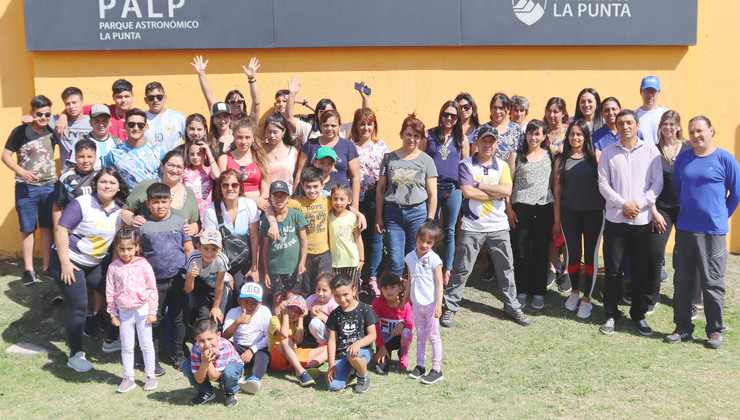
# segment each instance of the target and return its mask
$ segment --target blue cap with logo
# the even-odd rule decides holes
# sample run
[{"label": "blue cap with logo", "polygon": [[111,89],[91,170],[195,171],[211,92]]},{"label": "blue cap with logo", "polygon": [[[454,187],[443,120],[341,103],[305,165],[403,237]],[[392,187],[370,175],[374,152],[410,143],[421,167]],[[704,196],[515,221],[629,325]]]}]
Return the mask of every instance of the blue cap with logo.
[{"label": "blue cap with logo", "polygon": [[257,283],[252,282],[248,282],[243,285],[240,289],[239,298],[250,298],[254,299],[258,302],[262,302],[263,294],[263,290],[261,286]]},{"label": "blue cap with logo", "polygon": [[658,78],[654,76],[647,76],[642,79],[640,90],[651,88],[655,89],[656,91],[660,91],[660,82]]}]

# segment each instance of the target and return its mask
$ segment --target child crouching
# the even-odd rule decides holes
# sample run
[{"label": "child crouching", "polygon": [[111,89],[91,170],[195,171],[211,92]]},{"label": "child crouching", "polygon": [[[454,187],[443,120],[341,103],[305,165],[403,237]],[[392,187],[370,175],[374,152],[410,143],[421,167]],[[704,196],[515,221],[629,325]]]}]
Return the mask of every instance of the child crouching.
[{"label": "child crouching", "polygon": [[406,371],[409,367],[408,353],[413,337],[413,318],[411,306],[407,301],[402,306],[400,277],[394,273],[386,272],[380,279],[381,296],[375,299],[372,304],[373,309],[380,321],[376,326],[376,351],[375,360],[377,373],[383,375],[389,373],[391,354],[394,350],[398,350],[399,361],[398,365],[399,371]]}]

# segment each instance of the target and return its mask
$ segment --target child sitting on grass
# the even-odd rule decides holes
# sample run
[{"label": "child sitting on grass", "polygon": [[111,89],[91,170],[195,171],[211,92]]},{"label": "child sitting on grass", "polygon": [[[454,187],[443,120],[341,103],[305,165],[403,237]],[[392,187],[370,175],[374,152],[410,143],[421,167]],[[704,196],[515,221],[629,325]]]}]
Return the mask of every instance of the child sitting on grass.
[{"label": "child sitting on grass", "polygon": [[376,365],[377,374],[386,375],[389,371],[392,351],[398,350],[399,361],[398,365],[399,371],[406,371],[409,367],[408,353],[413,337],[413,319],[411,305],[407,302],[402,306],[401,291],[401,278],[394,273],[386,272],[380,277],[380,286],[382,295],[373,301],[372,307],[380,321],[376,325],[376,354],[374,358]]},{"label": "child sitting on grass", "polygon": [[333,297],[330,284],[333,275],[329,273],[323,273],[316,279],[315,293],[307,298],[307,305],[311,318],[308,328],[312,336],[316,339],[318,345],[326,344],[328,336],[325,325],[329,314],[338,306]]},{"label": "child sitting on grass", "polygon": [[338,391],[344,388],[349,379],[350,370],[354,369],[357,376],[357,383],[354,389],[355,393],[366,393],[370,386],[370,378],[368,372],[367,365],[371,358],[370,346],[375,341],[376,335],[375,325],[379,319],[368,304],[359,301],[355,298],[357,291],[351,278],[345,274],[338,274],[332,280],[331,285],[335,300],[339,306],[329,315],[326,326],[329,330],[328,345],[329,368],[326,377],[329,390]]},{"label": "child sitting on grass", "polygon": [[243,362],[230,341],[222,337],[216,322],[210,318],[201,318],[194,323],[193,330],[195,343],[191,351],[191,357],[183,362],[181,370],[194,388],[200,393],[190,401],[192,405],[201,405],[215,399],[215,391],[211,382],[218,382],[224,389],[224,404],[228,407],[235,407],[238,403],[236,395],[239,389],[238,381],[241,377],[243,372]]},{"label": "child sitting on grass", "polygon": [[313,385],[315,381],[305,368],[316,368],[326,361],[326,347],[322,347],[310,349],[306,348],[297,348],[296,345],[301,344],[304,337],[303,319],[307,313],[306,301],[299,295],[291,295],[282,301],[278,313],[271,318],[268,330],[268,346],[271,350],[270,369],[285,371],[294,369],[302,387]]}]

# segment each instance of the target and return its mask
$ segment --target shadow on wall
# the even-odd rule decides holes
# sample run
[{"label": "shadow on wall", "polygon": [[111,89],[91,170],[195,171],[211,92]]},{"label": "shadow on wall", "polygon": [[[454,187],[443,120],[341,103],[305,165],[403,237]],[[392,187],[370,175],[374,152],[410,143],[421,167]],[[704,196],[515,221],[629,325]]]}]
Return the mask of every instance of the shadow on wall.
[{"label": "shadow on wall", "polygon": [[24,112],[28,112],[28,103],[34,92],[33,63],[33,53],[26,51],[25,44],[23,5],[22,0],[12,0],[5,2],[0,2],[0,6],[8,4],[0,19],[0,39],[3,39],[3,58],[0,62],[0,71],[2,108],[20,107]]}]

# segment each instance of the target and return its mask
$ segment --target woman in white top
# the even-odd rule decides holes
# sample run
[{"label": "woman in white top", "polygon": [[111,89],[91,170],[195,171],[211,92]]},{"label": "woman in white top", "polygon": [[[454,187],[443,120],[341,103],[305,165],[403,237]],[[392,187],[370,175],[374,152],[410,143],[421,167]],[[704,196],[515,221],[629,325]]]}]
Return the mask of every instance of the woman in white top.
[{"label": "woman in white top", "polygon": [[275,112],[266,118],[263,128],[265,139],[265,150],[267,157],[270,173],[270,178],[271,182],[279,180],[287,183],[292,193],[296,165],[298,154],[298,150],[293,146],[292,137],[286,121],[282,114]]}]

